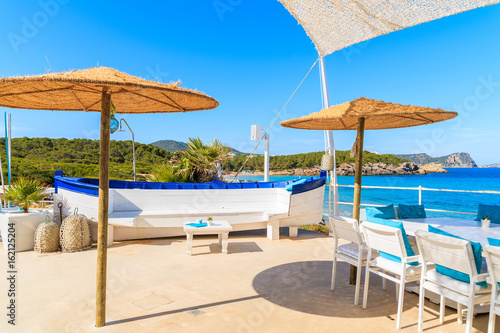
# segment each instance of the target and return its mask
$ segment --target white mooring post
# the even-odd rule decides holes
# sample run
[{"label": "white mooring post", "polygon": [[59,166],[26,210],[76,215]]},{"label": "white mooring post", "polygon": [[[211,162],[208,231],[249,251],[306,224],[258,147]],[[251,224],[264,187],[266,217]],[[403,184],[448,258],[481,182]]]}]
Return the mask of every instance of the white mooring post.
[{"label": "white mooring post", "polygon": [[419,189],[419,205],[422,205],[422,187],[420,184]]}]

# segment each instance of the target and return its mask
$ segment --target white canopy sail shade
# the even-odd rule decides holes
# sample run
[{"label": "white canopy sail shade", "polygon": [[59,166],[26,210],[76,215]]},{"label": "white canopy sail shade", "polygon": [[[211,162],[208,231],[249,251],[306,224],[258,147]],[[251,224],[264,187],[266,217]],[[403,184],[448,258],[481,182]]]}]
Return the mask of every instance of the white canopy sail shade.
[{"label": "white canopy sail shade", "polygon": [[341,49],[366,40],[437,19],[477,8],[500,3],[500,0],[384,0],[279,0],[305,30],[315,46],[321,58]]}]

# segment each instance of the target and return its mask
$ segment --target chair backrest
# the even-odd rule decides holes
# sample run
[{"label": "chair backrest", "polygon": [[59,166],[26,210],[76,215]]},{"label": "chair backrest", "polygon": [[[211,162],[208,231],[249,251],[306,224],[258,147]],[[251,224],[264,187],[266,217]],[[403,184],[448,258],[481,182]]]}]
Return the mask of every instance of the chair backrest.
[{"label": "chair backrest", "polygon": [[500,247],[488,245],[484,247],[483,246],[483,250],[486,255],[486,258],[488,266],[488,272],[489,272],[494,284],[494,283],[498,283],[500,280]]},{"label": "chair backrest", "polygon": [[416,232],[416,239],[420,254],[425,262],[429,262],[449,268],[468,275],[474,278],[477,274],[477,270],[475,267],[475,261],[472,247],[469,241],[448,236],[436,234],[421,230]]},{"label": "chair backrest", "polygon": [[398,228],[392,227],[370,222],[363,222],[361,226],[365,239],[365,241],[369,248],[380,251],[402,258],[406,258],[407,254],[401,230]]},{"label": "chair backrest", "polygon": [[340,238],[347,240],[358,245],[363,244],[363,241],[359,229],[358,221],[354,219],[334,215],[330,215],[329,218],[334,238],[337,240]]}]

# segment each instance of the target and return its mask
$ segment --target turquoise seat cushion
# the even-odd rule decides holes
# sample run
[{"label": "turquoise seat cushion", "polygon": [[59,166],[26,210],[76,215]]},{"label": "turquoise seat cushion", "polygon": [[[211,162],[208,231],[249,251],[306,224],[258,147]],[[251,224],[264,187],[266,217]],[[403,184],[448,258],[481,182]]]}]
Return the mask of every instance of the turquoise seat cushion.
[{"label": "turquoise seat cushion", "polygon": [[285,189],[288,191],[292,191],[293,186],[303,184],[307,182],[307,179],[300,179],[300,180],[293,182],[287,185],[286,185]]},{"label": "turquoise seat cushion", "polygon": [[491,223],[495,223],[500,224],[500,206],[496,205],[489,205],[479,204],[478,207],[478,211],[476,219],[476,221],[480,221],[485,217],[489,217]]},{"label": "turquoise seat cushion", "polygon": [[487,241],[488,239],[488,244],[492,246],[495,246],[500,247],[500,239],[489,238],[488,236]]},{"label": "turquoise seat cushion", "polygon": [[[482,247],[480,243],[470,241],[466,239],[449,233],[429,225],[428,227],[428,231],[433,233],[447,236],[459,239],[463,239],[469,241],[471,244],[474,256],[475,264],[478,275],[481,271],[482,259]],[[470,276],[467,274],[436,264],[436,271],[442,274],[453,278],[463,282],[470,283]],[[487,287],[487,282],[479,282],[476,284],[482,287]]]},{"label": "turquoise seat cushion", "polygon": [[393,204],[390,205],[382,207],[367,207],[366,210],[366,216],[368,221],[373,222],[369,219],[373,218],[390,219],[394,219],[396,218],[394,206]]},{"label": "turquoise seat cushion", "polygon": [[399,207],[398,212],[399,219],[409,219],[422,218],[426,218],[426,213],[424,207],[424,205],[409,205],[399,204],[398,207]]},{"label": "turquoise seat cushion", "polygon": [[[410,257],[416,255],[410,244],[402,222],[398,221],[394,221],[378,218],[373,217],[368,221],[375,223],[391,227],[397,228],[401,230],[404,243],[407,254]],[[378,251],[381,257],[390,260],[401,263],[401,257],[396,256],[382,251]],[[418,262],[411,262],[410,265],[418,265]]]}]

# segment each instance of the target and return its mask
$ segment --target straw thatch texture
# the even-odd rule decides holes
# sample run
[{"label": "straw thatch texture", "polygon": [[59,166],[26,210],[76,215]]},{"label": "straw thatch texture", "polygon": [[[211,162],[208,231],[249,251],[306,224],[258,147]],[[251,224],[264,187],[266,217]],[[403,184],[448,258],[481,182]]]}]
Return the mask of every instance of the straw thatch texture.
[{"label": "straw thatch texture", "polygon": [[182,112],[213,109],[218,106],[217,100],[200,92],[181,88],[176,84],[164,84],[135,77],[110,68],[102,67],[90,69],[40,75],[6,78],[0,79],[0,106],[25,109],[76,111],[94,111],[101,112],[101,95],[104,87],[107,87],[118,113],[126,114],[131,113]]},{"label": "straw thatch texture", "polygon": [[457,112],[446,111],[439,109],[389,103],[362,97],[355,100],[331,107],[309,115],[280,122],[281,126],[293,128],[323,130],[356,130],[361,117],[365,117],[365,129],[370,130],[380,129],[403,128],[429,124],[446,120],[451,119],[457,116]]},{"label": "straw thatch texture", "polygon": [[499,3],[500,0],[457,0],[451,1],[429,0],[414,0],[410,1],[342,0],[331,1],[323,0],[279,0],[292,15],[297,19],[315,45],[320,56],[325,56],[341,49],[369,39],[423,23],[477,8]]}]

